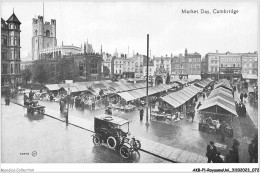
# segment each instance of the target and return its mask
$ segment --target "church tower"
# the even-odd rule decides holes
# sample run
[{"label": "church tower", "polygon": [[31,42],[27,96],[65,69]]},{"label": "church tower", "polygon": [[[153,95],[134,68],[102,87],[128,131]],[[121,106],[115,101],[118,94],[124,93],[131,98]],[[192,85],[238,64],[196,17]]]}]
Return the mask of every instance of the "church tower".
[{"label": "church tower", "polygon": [[32,25],[32,60],[36,60],[39,59],[39,51],[43,49],[55,47],[57,46],[56,31],[56,21],[55,19],[51,19],[51,22],[45,22],[44,24],[44,17],[42,16],[38,16],[38,18],[33,18]]}]

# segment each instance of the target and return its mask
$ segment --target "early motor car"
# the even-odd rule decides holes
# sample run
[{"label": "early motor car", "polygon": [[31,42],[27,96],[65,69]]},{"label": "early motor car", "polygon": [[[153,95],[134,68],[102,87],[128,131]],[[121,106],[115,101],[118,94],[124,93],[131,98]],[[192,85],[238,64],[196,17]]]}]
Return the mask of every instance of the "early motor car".
[{"label": "early motor car", "polygon": [[129,121],[121,118],[110,115],[104,114],[102,114],[100,115],[95,116],[94,121],[94,127],[95,133],[93,136],[93,142],[95,146],[98,146],[102,144],[102,143],[107,145],[106,146],[110,148],[115,150],[119,150],[120,155],[124,158],[129,158],[133,153],[133,152],[137,151],[141,148],[141,144],[139,140],[137,140],[133,137],[130,138],[129,127]]}]

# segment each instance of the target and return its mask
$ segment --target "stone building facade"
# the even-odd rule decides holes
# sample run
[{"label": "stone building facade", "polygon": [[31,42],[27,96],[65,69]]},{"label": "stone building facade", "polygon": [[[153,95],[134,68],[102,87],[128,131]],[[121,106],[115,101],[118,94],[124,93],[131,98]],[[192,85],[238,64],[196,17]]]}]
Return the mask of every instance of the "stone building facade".
[{"label": "stone building facade", "polygon": [[6,21],[1,18],[1,70],[1,87],[3,91],[6,87],[15,88],[17,88],[22,79],[21,77],[20,70],[20,47],[21,49],[20,42],[20,31],[21,33],[20,27],[21,23],[18,19],[14,13],[9,17],[10,18]]}]

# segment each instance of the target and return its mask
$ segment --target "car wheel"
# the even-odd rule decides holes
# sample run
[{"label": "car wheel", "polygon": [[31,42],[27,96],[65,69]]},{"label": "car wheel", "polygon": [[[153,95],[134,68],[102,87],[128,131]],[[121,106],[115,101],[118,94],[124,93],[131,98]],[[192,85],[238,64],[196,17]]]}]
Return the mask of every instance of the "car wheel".
[{"label": "car wheel", "polygon": [[93,138],[93,142],[95,146],[99,146],[101,144],[101,140],[99,136],[98,135],[94,135]]},{"label": "car wheel", "polygon": [[112,149],[116,149],[115,148],[117,145],[116,139],[114,137],[110,136],[109,138],[108,136],[107,143],[108,147]]},{"label": "car wheel", "polygon": [[130,155],[130,150],[127,146],[123,145],[122,145],[120,149],[120,153],[121,157],[125,158],[129,158],[131,154]]},{"label": "car wheel", "polygon": [[141,148],[141,144],[139,140],[136,140],[135,143],[135,149],[138,150]]}]

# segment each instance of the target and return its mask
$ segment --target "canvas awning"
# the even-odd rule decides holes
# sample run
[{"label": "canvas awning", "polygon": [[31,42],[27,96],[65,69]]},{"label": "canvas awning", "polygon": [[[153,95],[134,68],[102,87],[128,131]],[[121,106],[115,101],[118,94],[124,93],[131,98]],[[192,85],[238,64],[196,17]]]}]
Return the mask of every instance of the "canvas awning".
[{"label": "canvas awning", "polygon": [[165,96],[160,98],[175,108],[177,108],[183,104],[181,103],[174,98],[173,98],[168,95]]},{"label": "canvas awning", "polygon": [[218,106],[224,109],[229,112],[233,115],[237,116],[237,114],[235,104],[231,104],[223,99],[219,98],[214,98],[212,99],[206,100],[199,108],[199,109],[197,110],[202,111],[214,106]]},{"label": "canvas awning", "polygon": [[201,80],[201,75],[188,75],[188,79]]},{"label": "canvas awning", "polygon": [[134,96],[127,92],[123,92],[121,93],[117,93],[117,95],[118,95],[126,101],[128,102],[129,101],[137,99],[137,98],[134,97]]},{"label": "canvas awning", "polygon": [[58,90],[60,89],[60,86],[57,84],[51,84],[49,85],[44,85],[48,88],[47,89],[51,91]]},{"label": "canvas awning", "polygon": [[81,91],[77,88],[72,86],[70,87],[63,87],[68,93],[69,88],[72,93]]},{"label": "canvas awning", "polygon": [[255,74],[242,74],[243,79],[257,79],[259,77]]}]

